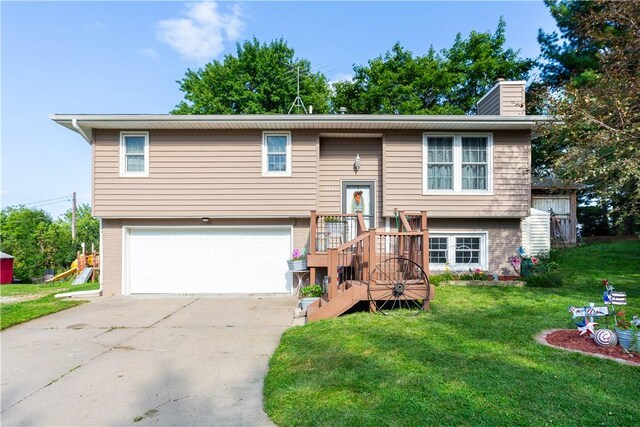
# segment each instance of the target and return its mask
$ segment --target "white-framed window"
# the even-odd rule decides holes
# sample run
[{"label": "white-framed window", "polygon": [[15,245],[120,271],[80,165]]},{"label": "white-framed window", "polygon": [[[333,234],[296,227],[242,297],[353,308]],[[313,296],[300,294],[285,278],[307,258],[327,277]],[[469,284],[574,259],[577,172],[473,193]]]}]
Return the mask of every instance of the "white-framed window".
[{"label": "white-framed window", "polygon": [[120,132],[120,176],[147,177],[149,176],[149,132]]},{"label": "white-framed window", "polygon": [[290,132],[263,132],[262,159],[262,176],[291,176],[291,136]]},{"label": "white-framed window", "polygon": [[465,271],[469,268],[479,268],[483,270],[488,270],[488,243],[487,232],[465,233],[443,233],[431,232],[429,238],[429,267],[435,270],[443,270],[448,268],[457,271]]},{"label": "white-framed window", "polygon": [[492,134],[425,133],[423,137],[423,194],[492,194]]}]

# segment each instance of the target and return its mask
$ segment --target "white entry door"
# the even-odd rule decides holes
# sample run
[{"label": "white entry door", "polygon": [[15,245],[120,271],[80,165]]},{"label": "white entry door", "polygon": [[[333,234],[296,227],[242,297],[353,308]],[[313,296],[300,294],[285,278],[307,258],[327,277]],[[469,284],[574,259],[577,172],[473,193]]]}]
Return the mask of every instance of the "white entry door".
[{"label": "white entry door", "polygon": [[226,293],[289,293],[291,288],[291,279],[286,263],[291,251],[291,227],[244,227],[240,228],[133,228],[129,230],[123,294]]}]

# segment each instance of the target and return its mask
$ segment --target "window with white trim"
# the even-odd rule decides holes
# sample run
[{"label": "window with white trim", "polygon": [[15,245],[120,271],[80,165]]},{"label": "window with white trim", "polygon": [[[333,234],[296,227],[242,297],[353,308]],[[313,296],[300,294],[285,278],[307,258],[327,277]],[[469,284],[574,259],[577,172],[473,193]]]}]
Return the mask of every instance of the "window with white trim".
[{"label": "window with white trim", "polygon": [[120,172],[121,176],[139,176],[146,177],[149,173],[149,136],[148,132],[121,132],[120,137]]},{"label": "window with white trim", "polygon": [[492,171],[491,159],[492,147],[492,134],[424,134],[423,145],[423,194],[438,194],[455,193],[466,194],[491,193]]},{"label": "window with white trim", "polygon": [[437,270],[448,268],[456,270],[466,270],[469,268],[480,268],[484,270],[488,269],[488,256],[487,233],[483,232],[481,233],[454,233],[450,234],[430,233],[429,242],[429,256],[430,268]]},{"label": "window with white trim", "polygon": [[262,167],[262,172],[263,176],[291,176],[291,135],[287,132],[263,132]]}]

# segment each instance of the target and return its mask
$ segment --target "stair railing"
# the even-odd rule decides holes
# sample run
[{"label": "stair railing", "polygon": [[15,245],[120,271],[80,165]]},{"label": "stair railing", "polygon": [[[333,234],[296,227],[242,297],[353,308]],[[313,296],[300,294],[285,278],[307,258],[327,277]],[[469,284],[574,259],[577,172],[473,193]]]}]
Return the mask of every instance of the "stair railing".
[{"label": "stair railing", "polygon": [[365,232],[354,239],[336,248],[328,248],[327,270],[329,279],[328,283],[327,296],[330,301],[341,291],[346,280],[367,281],[372,271],[380,263],[389,258],[400,257],[409,259],[420,265],[427,274],[429,273],[429,252],[428,248],[429,234],[426,225],[426,211],[418,215],[423,229],[414,231],[382,231],[374,229]]}]

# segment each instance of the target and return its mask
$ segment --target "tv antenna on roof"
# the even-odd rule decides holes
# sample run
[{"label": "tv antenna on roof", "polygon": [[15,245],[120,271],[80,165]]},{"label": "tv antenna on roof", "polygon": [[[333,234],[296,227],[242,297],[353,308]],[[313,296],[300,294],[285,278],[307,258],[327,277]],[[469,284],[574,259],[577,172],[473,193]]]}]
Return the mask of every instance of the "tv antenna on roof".
[{"label": "tv antenna on roof", "polygon": [[298,113],[300,108],[301,107],[305,114],[308,114],[307,110],[300,96],[300,67],[299,64],[296,68],[297,76],[297,95],[292,104],[287,114],[291,114],[292,110],[296,107],[296,113]]}]

